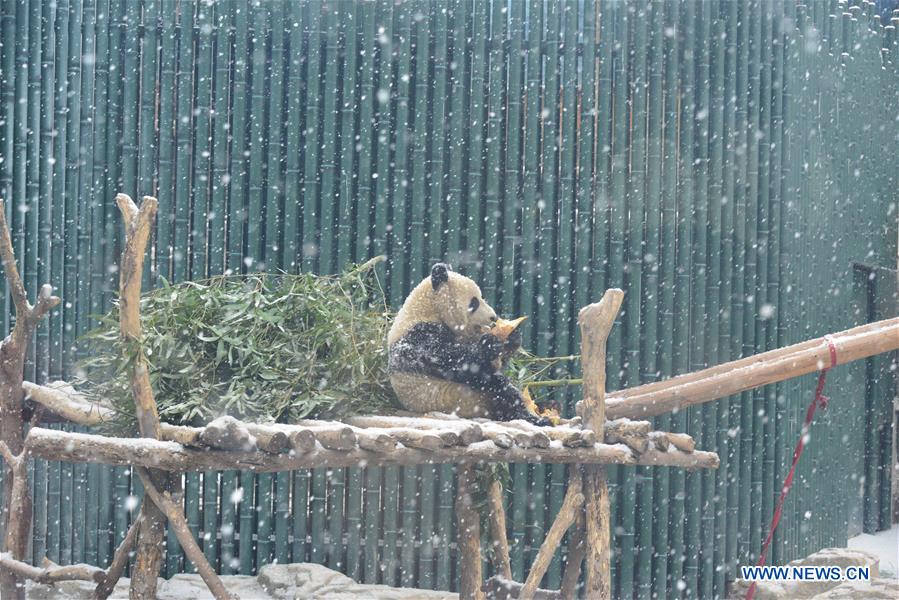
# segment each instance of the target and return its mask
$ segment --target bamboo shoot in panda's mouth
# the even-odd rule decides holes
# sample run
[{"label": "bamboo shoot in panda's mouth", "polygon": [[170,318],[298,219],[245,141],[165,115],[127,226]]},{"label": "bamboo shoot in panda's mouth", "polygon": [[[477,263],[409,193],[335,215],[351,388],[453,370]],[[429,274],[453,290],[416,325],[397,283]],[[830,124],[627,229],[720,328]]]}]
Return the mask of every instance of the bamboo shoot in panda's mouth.
[{"label": "bamboo shoot in panda's mouth", "polygon": [[512,320],[498,319],[495,323],[489,330],[490,333],[502,341],[506,341],[509,337],[528,317],[526,315]]}]

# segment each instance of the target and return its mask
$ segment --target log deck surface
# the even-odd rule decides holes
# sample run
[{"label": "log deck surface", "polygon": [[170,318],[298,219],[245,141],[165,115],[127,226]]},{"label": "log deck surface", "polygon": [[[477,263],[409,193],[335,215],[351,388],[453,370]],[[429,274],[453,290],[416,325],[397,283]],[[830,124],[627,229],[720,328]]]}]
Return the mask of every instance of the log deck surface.
[{"label": "log deck surface", "polygon": [[470,444],[429,449],[408,447],[401,444],[387,451],[367,450],[357,446],[346,450],[332,450],[317,443],[312,450],[305,452],[290,451],[280,454],[273,454],[257,449],[247,451],[192,448],[173,441],[110,437],[91,434],[61,431],[35,427],[29,431],[25,444],[27,452],[31,457],[62,461],[107,464],[120,466],[135,465],[170,471],[192,471],[244,469],[260,472],[273,472],[308,468],[371,465],[398,465],[491,462],[525,462],[672,466],[686,468],[716,468],[720,462],[716,453],[697,451],[687,453],[670,446],[667,451],[651,448],[639,454],[625,444],[594,444],[588,447],[568,447],[555,440],[548,448],[512,446],[505,448],[488,439]]}]

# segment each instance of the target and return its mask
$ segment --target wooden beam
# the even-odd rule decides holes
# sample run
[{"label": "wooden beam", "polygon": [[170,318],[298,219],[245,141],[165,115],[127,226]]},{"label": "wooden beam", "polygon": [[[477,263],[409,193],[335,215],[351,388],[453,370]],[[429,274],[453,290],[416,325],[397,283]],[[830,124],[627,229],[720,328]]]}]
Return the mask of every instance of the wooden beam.
[{"label": "wooden beam", "polygon": [[381,453],[357,448],[347,451],[337,451],[318,447],[306,453],[272,454],[260,451],[247,452],[193,449],[174,442],[145,439],[111,437],[35,427],[30,430],[27,439],[27,453],[31,457],[70,462],[144,466],[172,472],[243,469],[258,472],[274,472],[328,466],[336,468],[366,464],[371,466],[494,462],[513,463],[517,462],[555,464],[613,464],[667,466],[689,468],[717,468],[719,461],[716,453],[697,451],[689,454],[674,450],[663,452],[651,448],[639,456],[623,445],[597,444],[590,448],[501,448],[487,440],[470,445],[424,450],[402,447]]},{"label": "wooden beam", "polygon": [[[601,301],[581,309],[578,319],[581,333],[584,400],[582,414],[585,427],[594,431],[601,443],[603,441],[606,421],[605,394],[606,375],[605,371],[606,353],[606,343],[625,294],[620,289],[611,289],[606,291]],[[610,538],[610,509],[605,467],[598,465],[584,466],[583,491],[586,501],[585,511],[586,519],[586,583],[585,596],[599,600],[611,599]]]},{"label": "wooden beam", "polygon": [[16,573],[19,577],[44,584],[52,584],[63,581],[78,580],[99,583],[105,579],[106,573],[102,569],[86,564],[80,564],[60,566],[45,559],[46,564],[42,569],[12,558],[10,553],[0,553],[0,566]]},{"label": "wooden beam", "polygon": [[[818,371],[831,365],[830,348],[826,338],[818,338],[797,344],[762,353],[695,372],[611,393],[606,401],[606,412],[609,418],[643,419],[714,400]],[[899,317],[865,325],[829,335],[835,347],[838,365],[899,349]]]}]

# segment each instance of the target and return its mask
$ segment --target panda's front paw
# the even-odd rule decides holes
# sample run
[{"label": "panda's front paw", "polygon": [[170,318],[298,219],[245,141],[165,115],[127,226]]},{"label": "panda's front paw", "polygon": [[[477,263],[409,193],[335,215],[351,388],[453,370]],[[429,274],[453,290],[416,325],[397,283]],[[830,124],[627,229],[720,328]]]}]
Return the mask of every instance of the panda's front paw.
[{"label": "panda's front paw", "polygon": [[505,343],[491,333],[484,333],[478,342],[480,353],[485,363],[490,363],[500,356],[503,352]]},{"label": "panda's front paw", "polygon": [[503,347],[503,355],[508,358],[512,356],[520,350],[522,346],[522,337],[520,331],[514,330],[507,338]]}]

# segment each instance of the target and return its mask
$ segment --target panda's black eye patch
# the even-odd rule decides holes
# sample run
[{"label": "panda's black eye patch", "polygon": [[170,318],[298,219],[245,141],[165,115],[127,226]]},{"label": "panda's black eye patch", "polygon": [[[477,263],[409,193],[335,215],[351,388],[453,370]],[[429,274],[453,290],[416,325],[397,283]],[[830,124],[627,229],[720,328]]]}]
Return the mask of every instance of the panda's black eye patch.
[{"label": "panda's black eye patch", "polygon": [[469,304],[468,308],[469,312],[474,312],[479,308],[480,302],[478,298],[472,298]]}]

